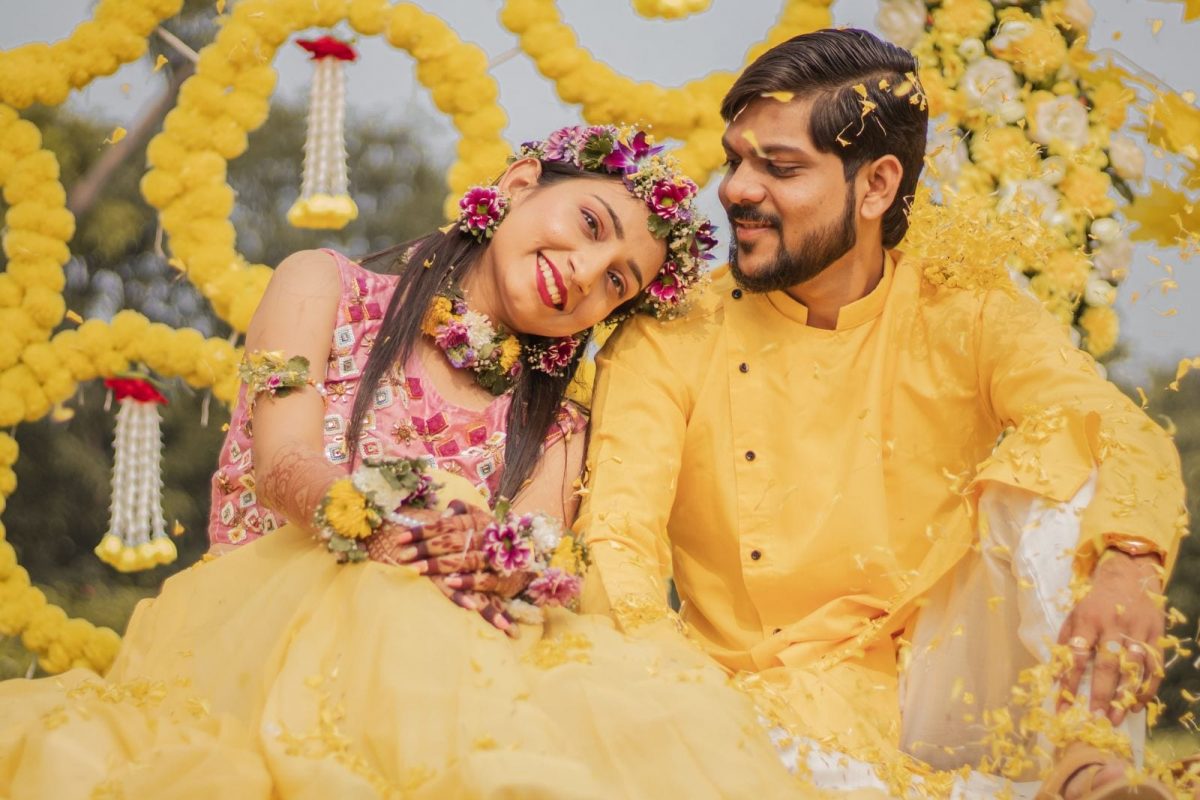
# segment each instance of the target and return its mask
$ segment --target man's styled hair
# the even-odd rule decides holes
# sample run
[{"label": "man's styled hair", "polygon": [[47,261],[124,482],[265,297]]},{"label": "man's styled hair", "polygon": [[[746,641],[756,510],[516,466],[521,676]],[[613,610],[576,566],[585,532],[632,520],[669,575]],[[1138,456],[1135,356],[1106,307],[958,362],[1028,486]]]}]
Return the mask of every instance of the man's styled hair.
[{"label": "man's styled hair", "polygon": [[822,30],[797,36],[767,51],[741,74],[723,100],[720,112],[727,123],[748,105],[769,93],[789,92],[799,99],[813,100],[809,136],[819,152],[834,153],[842,160],[846,179],[850,182],[864,164],[888,154],[896,156],[904,170],[895,201],[882,218],[883,245],[891,249],[903,239],[908,227],[907,213],[923,167],[929,114],[916,78],[917,62],[909,51],[881,40],[867,31],[847,28]]}]

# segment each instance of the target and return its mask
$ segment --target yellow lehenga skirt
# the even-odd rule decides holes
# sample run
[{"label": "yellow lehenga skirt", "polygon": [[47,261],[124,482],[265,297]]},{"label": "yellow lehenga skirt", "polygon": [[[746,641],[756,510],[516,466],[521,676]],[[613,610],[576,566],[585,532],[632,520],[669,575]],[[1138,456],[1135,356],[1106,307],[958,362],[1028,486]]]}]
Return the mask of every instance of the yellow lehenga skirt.
[{"label": "yellow lehenga skirt", "polygon": [[750,699],[729,686],[726,675],[687,643],[628,639],[603,618],[552,610],[543,626],[523,626],[520,639],[510,640],[474,614],[455,607],[430,582],[410,569],[368,563],[340,566],[301,529],[288,526],[230,554],[169,578],[159,597],[138,605],[116,663],[105,678],[80,670],[46,679],[0,683],[0,796],[22,798],[447,798],[767,798],[811,795],[781,764]]}]

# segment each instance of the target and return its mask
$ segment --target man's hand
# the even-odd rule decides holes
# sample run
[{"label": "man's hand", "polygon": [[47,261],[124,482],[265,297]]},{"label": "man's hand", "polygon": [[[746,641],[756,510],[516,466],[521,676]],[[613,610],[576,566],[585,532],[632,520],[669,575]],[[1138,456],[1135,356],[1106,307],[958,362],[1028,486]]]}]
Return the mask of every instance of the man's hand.
[{"label": "man's hand", "polygon": [[1073,609],[1060,632],[1058,643],[1070,647],[1074,665],[1061,681],[1064,690],[1076,695],[1086,665],[1094,657],[1090,709],[1106,716],[1117,726],[1129,710],[1140,711],[1155,695],[1163,677],[1162,654],[1159,641],[1165,631],[1165,612],[1157,598],[1162,592],[1162,567],[1155,555],[1131,556],[1119,551],[1108,551],[1095,570],[1088,593]]}]

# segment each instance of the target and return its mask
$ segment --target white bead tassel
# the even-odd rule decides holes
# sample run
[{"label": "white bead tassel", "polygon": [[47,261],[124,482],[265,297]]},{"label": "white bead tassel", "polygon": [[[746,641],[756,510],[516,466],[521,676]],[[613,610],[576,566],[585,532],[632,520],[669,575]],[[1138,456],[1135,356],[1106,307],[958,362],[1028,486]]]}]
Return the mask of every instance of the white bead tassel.
[{"label": "white bead tassel", "polygon": [[114,440],[113,488],[109,530],[96,550],[98,557],[118,570],[125,572],[144,569],[176,560],[176,550],[173,542],[167,537],[162,509],[161,449],[161,428],[158,404],[128,398],[120,401]]},{"label": "white bead tassel", "polygon": [[317,55],[308,113],[301,196],[288,211],[287,218],[294,227],[340,229],[357,217],[358,209],[348,191],[348,157],[345,145],[344,123],[345,91],[344,60],[338,57]]}]

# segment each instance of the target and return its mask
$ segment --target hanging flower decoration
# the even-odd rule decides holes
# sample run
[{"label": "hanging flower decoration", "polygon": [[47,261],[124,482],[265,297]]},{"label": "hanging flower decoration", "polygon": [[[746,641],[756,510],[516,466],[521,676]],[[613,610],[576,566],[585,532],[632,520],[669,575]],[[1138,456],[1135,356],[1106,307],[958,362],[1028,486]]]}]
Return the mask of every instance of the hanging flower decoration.
[{"label": "hanging flower decoration", "polygon": [[302,187],[300,196],[287,213],[288,220],[294,227],[340,229],[358,216],[358,209],[348,191],[349,182],[345,136],[345,85],[344,64],[357,60],[357,53],[349,44],[333,37],[326,36],[313,40],[298,40],[297,44],[312,54],[315,70],[308,110]]},{"label": "hanging flower decoration", "polygon": [[158,406],[167,403],[166,397],[146,377],[113,377],[105,380],[119,406],[114,443],[114,468],[109,530],[95,550],[98,557],[121,572],[137,571],[172,562],[178,557],[174,544],[167,535],[162,509],[161,442],[161,423]]}]

